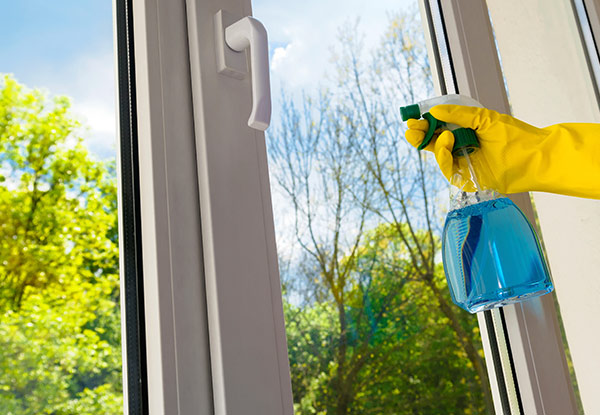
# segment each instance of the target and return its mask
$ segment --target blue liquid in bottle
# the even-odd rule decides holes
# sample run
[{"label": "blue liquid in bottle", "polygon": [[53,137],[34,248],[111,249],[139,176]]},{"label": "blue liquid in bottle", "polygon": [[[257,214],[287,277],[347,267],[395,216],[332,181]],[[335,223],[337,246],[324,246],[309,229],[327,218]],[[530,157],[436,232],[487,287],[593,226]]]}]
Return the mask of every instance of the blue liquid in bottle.
[{"label": "blue liquid in bottle", "polygon": [[473,313],[521,301],[526,298],[543,295],[552,291],[553,287],[546,262],[536,235],[531,225],[519,208],[509,198],[503,197],[498,199],[489,200],[451,211],[447,216],[443,234],[443,244],[442,248],[444,268],[453,301],[462,308]]}]

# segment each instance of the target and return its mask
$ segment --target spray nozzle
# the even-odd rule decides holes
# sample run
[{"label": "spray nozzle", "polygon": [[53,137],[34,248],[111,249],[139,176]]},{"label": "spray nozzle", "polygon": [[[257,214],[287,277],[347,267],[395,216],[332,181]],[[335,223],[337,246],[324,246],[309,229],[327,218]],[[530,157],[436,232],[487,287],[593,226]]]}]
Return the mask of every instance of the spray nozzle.
[{"label": "spray nozzle", "polygon": [[400,108],[401,117],[404,122],[408,121],[408,119],[420,119],[421,117],[421,112],[420,108],[418,104],[413,104],[401,107]]},{"label": "spray nozzle", "polygon": [[[433,115],[428,112],[421,113],[424,109],[428,109],[429,106],[423,105],[426,101],[420,103],[408,105],[400,108],[401,117],[403,121],[408,121],[408,119],[426,119],[429,123],[429,127],[422,142],[417,148],[422,150],[429,145],[435,134],[440,128],[445,127],[453,132],[455,139],[455,143],[452,151],[453,157],[460,157],[464,154],[463,149],[465,149],[467,154],[471,154],[477,148],[479,148],[479,143],[475,131],[469,128],[464,128],[453,125],[448,125],[443,121],[436,119]],[[455,98],[460,96],[450,96]],[[433,100],[439,100],[439,97]]]},{"label": "spray nozzle", "polygon": [[419,146],[418,145],[418,150],[423,150],[430,143],[434,136],[436,131],[440,128],[446,126],[446,123],[442,121],[437,119],[432,115],[428,111],[421,115],[421,110],[418,104],[414,104],[406,106],[400,108],[401,117],[404,122],[408,121],[410,119],[418,119],[422,118],[427,120],[429,123],[429,127],[427,132],[423,140]]}]

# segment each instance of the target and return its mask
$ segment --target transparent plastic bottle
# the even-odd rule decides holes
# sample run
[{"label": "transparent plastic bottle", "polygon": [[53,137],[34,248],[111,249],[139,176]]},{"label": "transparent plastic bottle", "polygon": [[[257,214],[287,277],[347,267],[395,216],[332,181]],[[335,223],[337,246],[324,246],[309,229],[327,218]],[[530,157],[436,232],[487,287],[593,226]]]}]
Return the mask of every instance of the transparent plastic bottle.
[{"label": "transparent plastic bottle", "polygon": [[440,129],[451,129],[455,137],[455,143],[452,154],[456,158],[464,157],[468,171],[462,172],[461,177],[451,178],[450,210],[446,218],[442,239],[442,260],[452,299],[460,307],[472,313],[499,307],[551,292],[553,287],[545,257],[534,229],[520,209],[507,197],[492,189],[482,188],[474,171],[487,168],[484,158],[471,159],[480,146],[474,130],[439,122],[428,113],[429,109],[438,104],[452,104],[482,107],[479,103],[471,98],[458,95],[448,95],[434,98],[401,108],[403,120],[422,117],[429,120],[430,128],[419,149],[423,149]]}]

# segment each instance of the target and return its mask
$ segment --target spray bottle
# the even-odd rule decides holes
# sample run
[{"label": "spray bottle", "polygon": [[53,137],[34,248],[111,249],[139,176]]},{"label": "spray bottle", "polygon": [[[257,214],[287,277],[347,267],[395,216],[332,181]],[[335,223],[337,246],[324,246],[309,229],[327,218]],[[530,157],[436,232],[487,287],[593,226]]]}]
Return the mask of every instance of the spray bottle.
[{"label": "spray bottle", "polygon": [[466,169],[451,179],[450,210],[446,218],[442,238],[442,257],[445,273],[453,302],[462,308],[473,313],[515,303],[551,292],[553,287],[548,268],[539,240],[531,224],[519,208],[507,197],[492,189],[482,187],[475,172],[490,168],[485,164],[485,158],[479,153],[480,143],[474,130],[442,122],[431,115],[428,110],[437,105],[448,104],[482,107],[480,103],[469,97],[458,95],[446,95],[429,99],[401,108],[402,120],[425,118],[429,121],[429,129],[418,150],[425,148],[434,137],[444,129],[451,130],[456,140],[451,154],[456,159],[464,157]]}]

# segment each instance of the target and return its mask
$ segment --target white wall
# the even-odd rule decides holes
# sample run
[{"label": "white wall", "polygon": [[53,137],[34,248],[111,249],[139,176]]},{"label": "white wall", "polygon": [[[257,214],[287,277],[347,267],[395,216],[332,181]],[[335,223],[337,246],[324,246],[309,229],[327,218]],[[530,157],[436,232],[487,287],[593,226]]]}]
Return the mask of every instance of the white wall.
[{"label": "white wall", "polygon": [[[487,1],[497,40],[513,112],[516,117],[540,127],[562,122],[600,122],[600,112],[570,0],[505,0],[501,1]],[[600,201],[596,201],[535,192],[534,197],[559,303],[584,407],[585,413],[600,414],[600,353],[600,233]],[[590,137],[591,141],[600,137]]]}]

